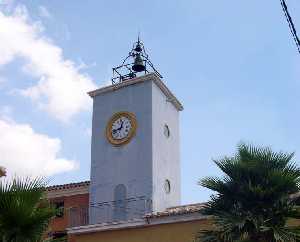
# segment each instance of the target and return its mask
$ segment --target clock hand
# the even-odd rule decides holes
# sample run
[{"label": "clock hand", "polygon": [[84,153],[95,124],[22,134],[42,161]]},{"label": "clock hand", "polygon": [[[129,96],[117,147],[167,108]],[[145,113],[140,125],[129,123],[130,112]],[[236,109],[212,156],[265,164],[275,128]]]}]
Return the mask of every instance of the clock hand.
[{"label": "clock hand", "polygon": [[125,122],[121,121],[122,122],[119,128],[115,129],[112,130],[113,135],[114,134],[118,131],[120,131],[123,127],[123,123]]},{"label": "clock hand", "polygon": [[122,129],[123,127],[123,121],[120,122],[122,122],[121,125],[117,130],[118,131]]}]

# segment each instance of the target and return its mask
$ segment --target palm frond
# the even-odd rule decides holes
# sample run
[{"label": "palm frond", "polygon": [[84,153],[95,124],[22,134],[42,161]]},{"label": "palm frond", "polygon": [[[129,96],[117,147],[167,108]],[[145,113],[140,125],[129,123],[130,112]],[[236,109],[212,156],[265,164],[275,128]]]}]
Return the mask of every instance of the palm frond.
[{"label": "palm frond", "polygon": [[207,215],[213,215],[216,227],[216,229],[205,231],[201,231],[201,238],[209,242],[219,241],[230,242],[253,241],[283,242],[281,241],[293,242],[299,240],[298,235],[285,226],[289,217],[295,217],[299,216],[295,208],[295,198],[291,199],[290,194],[299,192],[300,178],[300,168],[292,160],[295,153],[275,152],[269,147],[259,147],[242,143],[238,145],[237,152],[233,157],[225,157],[219,160],[213,161],[224,174],[222,178],[214,177],[208,177],[201,180],[199,184],[217,193],[212,196],[202,212]]},{"label": "palm frond", "polygon": [[45,199],[45,194],[44,196],[46,181],[42,178],[34,178],[32,179],[27,177],[25,178],[15,178],[11,181],[7,180],[0,182],[0,233],[2,237],[11,242],[35,242],[40,241],[42,235],[48,225],[50,219],[54,214],[54,210]]}]

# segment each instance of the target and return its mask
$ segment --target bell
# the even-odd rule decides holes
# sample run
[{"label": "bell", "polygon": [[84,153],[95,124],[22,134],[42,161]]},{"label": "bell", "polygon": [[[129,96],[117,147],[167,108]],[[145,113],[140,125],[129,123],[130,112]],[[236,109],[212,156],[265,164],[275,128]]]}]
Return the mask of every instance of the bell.
[{"label": "bell", "polygon": [[134,49],[136,52],[141,52],[142,51],[142,47],[141,46],[139,41]]},{"label": "bell", "polygon": [[137,54],[135,58],[134,63],[132,67],[133,70],[137,72],[140,72],[145,71],[146,68],[145,67],[143,60],[140,55],[141,54]]}]

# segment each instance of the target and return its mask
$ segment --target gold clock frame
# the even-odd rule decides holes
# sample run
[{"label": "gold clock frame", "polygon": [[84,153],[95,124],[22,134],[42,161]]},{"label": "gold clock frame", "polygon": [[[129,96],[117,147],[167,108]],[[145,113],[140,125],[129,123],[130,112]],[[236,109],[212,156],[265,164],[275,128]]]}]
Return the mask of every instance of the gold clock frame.
[{"label": "gold clock frame", "polygon": [[[118,112],[113,115],[108,122],[106,128],[106,137],[109,142],[110,143],[115,146],[121,146],[126,144],[130,142],[130,140],[134,137],[136,133],[137,125],[136,117],[133,113],[124,111],[120,112]],[[111,128],[112,130],[112,125],[118,118],[122,117],[123,116],[127,117],[130,121],[132,126],[130,131],[126,137],[118,140],[113,138],[112,135]]]}]

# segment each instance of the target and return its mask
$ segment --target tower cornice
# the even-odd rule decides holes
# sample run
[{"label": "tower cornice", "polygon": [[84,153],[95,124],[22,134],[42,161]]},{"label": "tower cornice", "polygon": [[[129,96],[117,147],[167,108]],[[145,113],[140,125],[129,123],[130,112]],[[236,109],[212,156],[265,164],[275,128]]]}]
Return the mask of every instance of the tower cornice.
[{"label": "tower cornice", "polygon": [[180,102],[173,94],[160,78],[157,74],[153,73],[150,73],[145,75],[127,80],[119,83],[107,86],[88,92],[88,95],[93,98],[96,96],[100,95],[105,93],[114,91],[128,86],[137,84],[143,82],[149,81],[153,81],[167,97],[167,101],[171,102],[179,112],[183,110],[183,106]]}]

